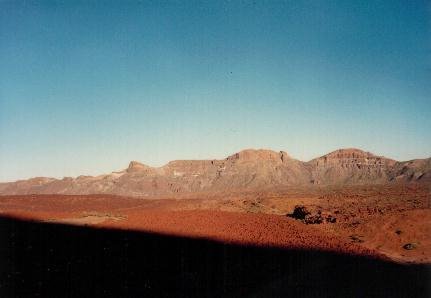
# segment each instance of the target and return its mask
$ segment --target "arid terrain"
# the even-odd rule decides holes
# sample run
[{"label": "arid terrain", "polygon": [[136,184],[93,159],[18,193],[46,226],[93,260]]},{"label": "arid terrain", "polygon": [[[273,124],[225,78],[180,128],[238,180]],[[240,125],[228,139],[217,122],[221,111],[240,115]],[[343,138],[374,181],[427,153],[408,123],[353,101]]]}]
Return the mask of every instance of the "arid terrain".
[{"label": "arid terrain", "polygon": [[223,244],[301,251],[317,251],[373,259],[400,265],[424,266],[429,274],[431,256],[430,159],[405,162],[398,162],[358,150],[349,149],[334,152],[306,163],[292,159],[284,152],[277,153],[265,150],[246,150],[220,161],[178,161],[161,168],[151,168],[135,162],[123,171],[97,177],[66,178],[62,180],[42,178],[3,184],[0,189],[0,214],[1,218],[52,225],[84,227],[90,229],[148,233],[188,239],[202,239]]},{"label": "arid terrain", "polygon": [[406,161],[397,161],[357,149],[341,149],[306,162],[301,161],[294,158],[284,151],[277,152],[269,150],[261,150],[247,149],[229,156],[221,160],[182,160],[172,161],[161,167],[151,167],[133,160],[126,169],[93,177],[89,176],[67,177],[60,179],[41,177],[0,184],[0,195],[29,194],[107,194],[142,197],[201,192],[228,192],[245,190],[262,191],[269,191],[282,188],[294,188],[311,189],[317,186],[333,186],[398,184],[417,183],[429,186],[431,182],[431,158]]},{"label": "arid terrain", "polygon": [[[205,193],[159,198],[141,198],[106,195],[32,195],[0,196],[0,215],[47,222],[155,232],[180,236],[209,238],[222,241],[291,248],[308,248],[371,255],[399,262],[418,263],[431,263],[431,215],[429,190],[419,185],[398,186],[367,186],[326,189],[309,193],[300,190],[281,192],[247,192],[224,194]],[[301,208],[308,214],[294,214]]]},{"label": "arid terrain", "polygon": [[84,176],[63,179],[39,178],[0,184],[0,213],[45,221],[153,231],[183,235],[216,238],[222,240],[281,246],[304,246],[322,249],[346,250],[379,255],[401,262],[431,263],[431,213],[430,204],[431,158],[400,162],[357,149],[341,149],[307,162],[296,160],[283,151],[259,150],[248,149],[227,157],[223,160],[173,161],[160,168],[154,168],[132,161],[127,169],[98,177]]}]

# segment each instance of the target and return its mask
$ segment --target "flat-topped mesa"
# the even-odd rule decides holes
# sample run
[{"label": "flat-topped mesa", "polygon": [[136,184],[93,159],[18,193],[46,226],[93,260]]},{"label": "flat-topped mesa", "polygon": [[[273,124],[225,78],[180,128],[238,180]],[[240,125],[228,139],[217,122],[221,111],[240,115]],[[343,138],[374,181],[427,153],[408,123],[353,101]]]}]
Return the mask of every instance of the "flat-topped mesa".
[{"label": "flat-topped mesa", "polygon": [[390,165],[388,164],[392,165],[396,162],[394,160],[387,158],[383,156],[378,156],[372,153],[364,151],[359,149],[353,148],[347,148],[345,149],[339,149],[335,151],[329,153],[318,158],[312,160],[309,162],[319,165],[330,163],[359,164]]},{"label": "flat-topped mesa", "polygon": [[263,149],[246,149],[232,155],[226,158],[226,160],[234,161],[238,160],[239,161],[257,161],[262,160],[260,161],[267,160],[280,161],[282,162],[287,159],[290,159],[290,157],[287,153],[283,151],[277,152],[271,150]]},{"label": "flat-topped mesa", "polygon": [[379,157],[369,152],[364,151],[356,148],[346,148],[344,149],[339,149],[328,154],[323,156],[323,157],[330,158],[339,158],[337,159],[346,158],[372,158]]},{"label": "flat-topped mesa", "polygon": [[312,160],[308,163],[311,167],[312,180],[314,184],[339,185],[348,184],[367,184],[384,183],[390,180],[390,172],[396,161],[382,156],[378,156],[362,150],[353,148],[340,149],[320,157]]}]

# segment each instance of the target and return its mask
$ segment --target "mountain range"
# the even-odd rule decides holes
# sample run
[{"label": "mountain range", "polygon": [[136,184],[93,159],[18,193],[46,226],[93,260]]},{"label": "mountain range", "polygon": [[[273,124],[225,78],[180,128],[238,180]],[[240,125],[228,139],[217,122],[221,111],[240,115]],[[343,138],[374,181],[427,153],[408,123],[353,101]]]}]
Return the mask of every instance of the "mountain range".
[{"label": "mountain range", "polygon": [[413,182],[431,185],[431,158],[406,161],[398,161],[353,148],[337,150],[312,160],[305,162],[292,158],[288,153],[281,151],[246,149],[221,160],[177,160],[160,167],[151,167],[133,160],[126,169],[108,174],[96,176],[79,176],[75,178],[67,177],[60,179],[40,177],[12,182],[0,183],[0,195],[37,194],[109,194],[133,196],[150,196],[207,191],[226,191],[242,189],[268,189],[280,187],[302,187],[355,185],[409,183]]}]

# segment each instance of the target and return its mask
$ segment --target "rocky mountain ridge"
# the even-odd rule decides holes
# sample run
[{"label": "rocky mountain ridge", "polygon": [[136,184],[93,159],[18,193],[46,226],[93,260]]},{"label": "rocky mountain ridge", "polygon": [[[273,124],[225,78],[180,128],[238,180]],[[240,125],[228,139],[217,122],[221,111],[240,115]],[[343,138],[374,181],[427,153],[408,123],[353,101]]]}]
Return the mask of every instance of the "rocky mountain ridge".
[{"label": "rocky mountain ridge", "polygon": [[337,150],[325,155],[307,162],[296,160],[283,151],[278,152],[270,150],[258,149],[249,149],[241,151],[221,160],[180,160],[172,161],[161,167],[151,167],[133,160],[125,170],[97,176],[79,176],[75,178],[68,177],[59,179],[41,177],[5,183],[0,183],[0,195],[29,194],[110,194],[134,196],[148,196],[205,191],[227,191],[241,189],[267,189],[279,187],[300,187],[357,185],[418,182],[431,186],[431,158],[400,162],[354,148]]}]

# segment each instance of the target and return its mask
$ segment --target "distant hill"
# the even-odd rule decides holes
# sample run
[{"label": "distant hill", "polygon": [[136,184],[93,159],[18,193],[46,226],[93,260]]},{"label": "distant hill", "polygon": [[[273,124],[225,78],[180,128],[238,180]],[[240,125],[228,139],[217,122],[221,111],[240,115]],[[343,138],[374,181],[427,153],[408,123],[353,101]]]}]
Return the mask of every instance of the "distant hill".
[{"label": "distant hill", "polygon": [[416,182],[431,185],[431,158],[400,162],[357,149],[340,149],[307,162],[296,160],[283,151],[259,150],[249,149],[238,152],[222,160],[182,160],[172,161],[161,167],[151,167],[136,161],[130,162],[128,168],[120,171],[98,176],[79,176],[75,178],[68,177],[59,179],[41,177],[5,183],[0,183],[0,195],[27,194],[112,194],[132,196],[146,196],[205,191],[226,191],[238,189],[265,189],[279,187],[297,187],[359,185],[376,184],[405,183]]}]

